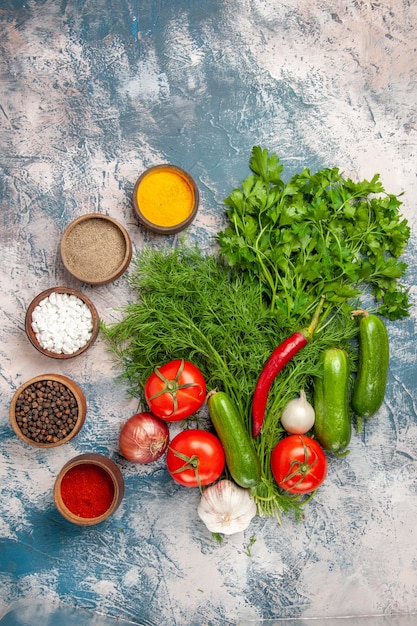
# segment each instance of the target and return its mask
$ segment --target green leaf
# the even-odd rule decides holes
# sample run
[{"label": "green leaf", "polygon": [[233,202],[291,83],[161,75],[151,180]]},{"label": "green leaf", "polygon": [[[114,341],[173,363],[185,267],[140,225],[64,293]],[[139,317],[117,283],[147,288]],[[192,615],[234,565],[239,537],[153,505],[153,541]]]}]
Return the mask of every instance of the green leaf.
[{"label": "green leaf", "polygon": [[408,291],[398,290],[388,291],[383,296],[383,304],[381,305],[379,310],[380,314],[392,320],[397,320],[409,316],[411,304],[408,297]]},{"label": "green leaf", "polygon": [[403,262],[399,262],[392,258],[387,258],[384,265],[379,271],[379,275],[391,278],[399,278],[403,276],[407,268],[407,264]]},{"label": "green leaf", "polygon": [[[233,209],[240,212],[244,206],[244,195],[240,189],[234,189],[231,193],[224,201],[225,204]],[[231,211],[229,214],[233,214]]]},{"label": "green leaf", "polygon": [[[238,255],[234,247],[219,236],[221,251],[236,267],[246,271],[263,284],[263,295],[273,311],[278,307],[280,311],[286,309],[290,320],[303,325],[307,319],[311,307],[324,291],[340,310],[363,294],[373,293],[379,302],[389,293],[389,302],[384,309],[388,315],[397,315],[407,310],[408,294],[397,282],[405,274],[406,264],[397,260],[406,248],[410,235],[410,228],[399,212],[401,202],[398,196],[386,193],[377,173],[370,180],[354,181],[344,178],[337,167],[323,169],[313,173],[307,168],[295,174],[286,185],[281,177],[283,167],[276,155],[259,146],[254,146],[250,166],[252,173],[242,184],[242,197],[233,195],[235,202],[229,200],[228,206],[236,204],[235,217],[233,207],[226,210],[229,223],[240,236]],[[308,294],[306,311],[300,311],[299,303],[303,301],[303,292]],[[245,241],[251,252],[244,252]],[[398,298],[398,307],[391,301]],[[246,219],[237,219],[241,213]],[[334,288],[337,282],[341,289]]]},{"label": "green leaf", "polygon": [[259,146],[255,146],[252,150],[252,157],[250,163],[250,168],[266,182],[281,185],[281,172],[283,168],[279,161],[278,157],[274,154],[270,155],[266,149],[263,149]]},{"label": "green leaf", "polygon": [[343,209],[344,214],[346,218],[353,220],[355,217],[357,209],[355,205],[353,204],[346,204]]}]

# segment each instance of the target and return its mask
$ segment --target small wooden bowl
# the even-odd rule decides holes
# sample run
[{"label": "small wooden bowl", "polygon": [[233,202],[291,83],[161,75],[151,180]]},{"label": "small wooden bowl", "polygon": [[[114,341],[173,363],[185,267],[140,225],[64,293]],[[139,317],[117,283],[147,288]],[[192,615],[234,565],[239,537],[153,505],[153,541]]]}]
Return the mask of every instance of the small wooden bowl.
[{"label": "small wooden bowl", "polygon": [[[164,235],[170,235],[180,232],[192,223],[197,213],[199,204],[199,193],[197,185],[191,176],[182,168],[168,164],[161,164],[147,169],[138,179],[134,188],[132,200],[135,213],[140,223],[153,232]],[[171,210],[171,205],[173,198],[181,207],[180,216]],[[157,220],[163,214],[165,225]],[[145,207],[144,199],[145,195],[147,200]]]},{"label": "small wooden bowl", "polygon": [[[47,356],[57,359],[68,359],[79,355],[87,350],[95,341],[98,335],[99,329],[99,315],[93,303],[88,297],[78,290],[68,287],[63,286],[53,287],[42,292],[35,297],[27,309],[25,320],[25,327],[26,333],[31,343],[38,351]],[[39,303],[49,297],[52,293],[74,295],[86,304],[90,310],[92,317],[93,328],[90,338],[84,345],[77,350],[69,354],[54,352],[43,347],[39,341],[35,332],[32,327],[32,315]]]},{"label": "small wooden bowl", "polygon": [[103,285],[114,281],[124,273],[130,264],[132,253],[132,243],[129,235],[124,227],[111,217],[98,213],[84,215],[76,219],[67,226],[62,236],[60,244],[60,253],[65,268],[76,278],[85,283],[93,285]]},{"label": "small wooden bowl", "polygon": [[[80,387],[72,380],[64,375],[56,374],[44,374],[35,377],[29,380],[18,388],[14,394],[9,409],[9,417],[11,426],[16,435],[25,443],[38,448],[51,448],[59,446],[66,443],[76,436],[81,429],[85,421],[87,409],[86,398]],[[51,441],[37,441],[24,433],[18,421],[19,405],[26,393],[35,389],[36,385],[44,381],[54,383],[58,383],[64,386],[70,392],[76,401],[77,413],[75,424],[68,434],[59,438],[56,440],[52,437]],[[37,426],[38,416],[35,412],[39,408],[29,404],[29,408],[25,414],[26,420],[25,424],[38,428],[42,430],[42,426]],[[59,415],[54,417],[61,419]]]},{"label": "small wooden bowl", "polygon": [[[92,453],[86,453],[75,457],[64,465],[57,477],[54,487],[54,500],[56,507],[63,517],[74,524],[85,526],[90,526],[102,522],[111,516],[119,506],[124,496],[124,479],[118,466],[110,459],[100,454]],[[65,496],[63,499],[63,481],[77,480],[80,482],[74,484],[74,491],[72,504],[74,509],[79,506],[86,507],[86,501],[90,501],[87,509],[99,505],[92,500],[94,495],[91,491],[83,501],[82,492],[83,487],[89,489],[93,482],[86,472],[91,472],[92,467],[96,478],[103,482],[100,492],[101,498],[106,493],[109,498],[109,505],[102,513],[92,517],[85,517],[75,512],[68,507],[69,501],[65,502]],[[84,477],[80,474],[83,470],[86,473]],[[74,477],[74,468],[78,475]]]}]

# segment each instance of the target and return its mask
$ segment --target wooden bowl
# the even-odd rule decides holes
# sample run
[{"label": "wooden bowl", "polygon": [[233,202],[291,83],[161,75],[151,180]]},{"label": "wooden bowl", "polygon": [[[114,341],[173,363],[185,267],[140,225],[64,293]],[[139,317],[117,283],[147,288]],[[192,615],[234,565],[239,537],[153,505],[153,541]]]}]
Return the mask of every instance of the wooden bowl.
[{"label": "wooden bowl", "polygon": [[[80,387],[72,380],[64,375],[56,374],[43,374],[29,380],[18,388],[14,394],[9,409],[9,417],[11,426],[17,436],[25,443],[38,448],[53,448],[66,443],[76,436],[81,429],[85,421],[87,408],[85,396]],[[54,410],[46,405],[51,402],[51,397],[46,397],[48,393],[56,396],[63,397],[61,392],[62,386],[69,396],[64,397],[66,402],[71,401],[70,412],[73,423],[68,423],[60,410]],[[39,417],[40,408],[51,412],[48,423]],[[65,434],[65,421],[67,429],[67,434]]]},{"label": "wooden bowl", "polygon": [[86,453],[75,457],[64,465],[57,477],[54,487],[54,500],[56,507],[63,517],[74,524],[85,526],[95,525],[105,520],[113,514],[119,506],[123,498],[124,492],[124,479],[118,466],[110,459],[100,454],[92,453]]},{"label": "wooden bowl", "polygon": [[[47,356],[57,359],[66,359],[74,357],[86,351],[95,341],[98,335],[99,329],[99,315],[94,305],[88,297],[78,290],[69,287],[61,286],[47,289],[36,296],[27,309],[25,320],[25,327],[26,333],[31,343],[38,351]],[[90,337],[82,346],[70,353],[60,352],[54,352],[43,345],[38,333],[36,333],[32,326],[34,310],[45,300],[55,293],[58,294],[66,294],[76,297],[89,307],[92,318],[92,328]]]},{"label": "wooden bowl", "polygon": [[132,253],[132,243],[129,235],[123,226],[111,217],[98,213],[84,215],[76,219],[67,226],[62,236],[60,244],[60,253],[65,268],[76,278],[85,283],[93,285],[103,285],[114,281],[124,273],[130,264]]},{"label": "wooden bowl", "polygon": [[140,223],[153,232],[164,235],[171,235],[181,231],[191,224],[197,214],[199,202],[199,192],[196,184],[192,177],[182,168],[168,164],[162,164],[147,169],[138,179],[134,188],[132,200],[135,213]]}]

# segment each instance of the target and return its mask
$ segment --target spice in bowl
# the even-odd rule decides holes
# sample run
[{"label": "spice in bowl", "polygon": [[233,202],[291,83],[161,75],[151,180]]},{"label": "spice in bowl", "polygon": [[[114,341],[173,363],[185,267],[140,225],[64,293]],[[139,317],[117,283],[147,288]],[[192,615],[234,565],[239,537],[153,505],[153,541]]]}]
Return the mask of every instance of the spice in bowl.
[{"label": "spice in bowl", "polygon": [[84,352],[95,340],[98,334],[99,327],[98,320],[98,314],[92,302],[83,294],[77,290],[66,287],[56,287],[44,291],[35,298],[28,308],[25,321],[26,331],[30,341],[43,354],[56,358],[69,358]]},{"label": "spice in bowl", "polygon": [[112,480],[107,471],[97,465],[90,463],[86,463],[81,465],[77,465],[68,470],[64,476],[61,483],[61,496],[65,505],[74,515],[84,518],[95,518],[104,514],[109,508],[112,503],[114,496],[114,485]]},{"label": "spice in bowl", "polygon": [[198,189],[195,182],[189,174],[179,167],[167,164],[152,167],[145,171],[139,178],[136,183],[133,194],[133,205],[138,218],[142,224],[151,230],[159,234],[174,234],[182,230],[190,224],[194,219],[198,209],[199,197]]},{"label": "spice in bowl", "polygon": [[105,520],[117,509],[121,502],[124,494],[124,481],[120,470],[114,462],[102,455],[94,453],[87,453],[78,456],[71,460],[63,467],[56,480],[54,488],[54,499],[59,512],[68,520],[79,525],[93,525]]},{"label": "spice in bowl", "polygon": [[32,328],[40,345],[45,349],[57,353],[72,354],[84,346],[92,336],[93,324],[92,314],[86,303],[74,295],[64,294],[54,292],[39,302],[32,312]]},{"label": "spice in bowl", "polygon": [[76,383],[67,377],[56,374],[48,374],[41,376],[35,377],[20,387],[14,394],[10,408],[10,421],[13,429],[20,439],[29,444],[38,447],[54,447],[65,443],[74,437],[79,431],[84,423],[86,412],[86,401],[83,393]]},{"label": "spice in bowl", "polygon": [[113,281],[120,277],[126,270],[130,262],[132,254],[132,243],[127,231],[114,219],[105,215],[94,213],[81,216],[68,225],[63,234],[60,246],[61,258],[66,269],[76,278],[91,285],[102,285]]}]

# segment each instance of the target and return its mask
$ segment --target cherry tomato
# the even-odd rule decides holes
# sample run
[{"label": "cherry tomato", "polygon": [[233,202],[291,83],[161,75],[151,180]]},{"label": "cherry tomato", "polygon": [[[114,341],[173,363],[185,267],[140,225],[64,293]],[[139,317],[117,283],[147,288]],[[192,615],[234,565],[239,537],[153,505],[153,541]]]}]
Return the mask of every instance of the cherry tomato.
[{"label": "cherry tomato", "polygon": [[168,471],[174,480],[183,486],[192,487],[209,485],[220,477],[225,467],[225,456],[223,447],[219,439],[213,434],[207,431],[196,429],[189,429],[181,432],[174,437],[167,450],[166,463]]},{"label": "cherry tomato", "polygon": [[179,359],[165,364],[155,370],[147,380],[144,388],[145,398],[152,413],[161,419],[172,422],[183,420],[197,411],[202,405],[206,396],[206,384],[202,374],[196,366],[188,361]]},{"label": "cherry tomato", "polygon": [[317,441],[305,435],[293,435],[282,438],[272,451],[271,460],[271,469],[275,480],[281,489],[291,493],[298,494],[308,493],[317,489],[323,482],[327,474],[327,459],[324,450]]}]

